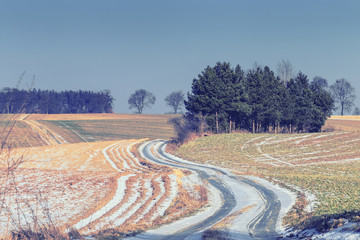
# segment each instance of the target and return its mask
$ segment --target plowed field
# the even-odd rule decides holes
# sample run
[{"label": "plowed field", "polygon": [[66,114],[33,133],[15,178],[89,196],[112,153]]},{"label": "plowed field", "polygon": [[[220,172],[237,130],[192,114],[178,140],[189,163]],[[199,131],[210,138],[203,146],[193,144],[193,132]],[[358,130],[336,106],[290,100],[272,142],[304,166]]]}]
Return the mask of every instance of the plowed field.
[{"label": "plowed field", "polygon": [[[123,232],[142,230],[171,221],[199,209],[206,204],[205,184],[192,172],[155,164],[139,157],[137,145],[147,140],[137,136],[171,137],[172,132],[168,133],[170,126],[166,124],[170,116],[156,115],[143,117],[138,115],[107,115],[22,115],[9,119],[10,115],[3,116],[3,126],[16,122],[11,133],[11,140],[22,147],[12,147],[8,158],[8,150],[3,150],[0,156],[2,160],[9,160],[23,158],[23,162],[10,178],[0,178],[1,182],[0,194],[3,204],[0,210],[0,232],[33,226],[35,221],[41,224],[51,221],[63,229],[74,228],[84,234],[95,233],[106,228],[115,228]],[[139,139],[130,138],[134,136]]]},{"label": "plowed field", "polygon": [[0,140],[4,140],[7,135],[7,131],[11,126],[12,130],[7,142],[12,146],[19,147],[31,147],[57,144],[116,140],[123,139],[152,138],[150,139],[168,139],[172,138],[174,133],[172,126],[167,123],[169,119],[178,115],[164,114],[155,115],[127,114],[36,114],[30,115],[24,114],[16,115],[2,114],[0,117],[0,132],[5,132],[0,135]]}]

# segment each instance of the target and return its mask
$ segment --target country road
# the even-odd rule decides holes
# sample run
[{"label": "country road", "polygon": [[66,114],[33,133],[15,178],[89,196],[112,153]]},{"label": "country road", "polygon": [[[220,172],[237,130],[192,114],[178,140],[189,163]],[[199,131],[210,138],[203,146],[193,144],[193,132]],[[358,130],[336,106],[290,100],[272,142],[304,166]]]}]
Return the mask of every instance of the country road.
[{"label": "country road", "polygon": [[[141,156],[156,163],[189,170],[195,172],[214,189],[212,192],[218,194],[219,201],[209,202],[214,210],[206,214],[201,211],[193,216],[186,218],[165,226],[152,230],[131,238],[134,239],[201,239],[201,232],[211,227],[224,219],[231,213],[242,211],[223,231],[227,233],[230,239],[275,239],[279,237],[277,230],[281,208],[290,206],[281,206],[281,202],[286,203],[283,205],[289,205],[289,197],[278,189],[276,189],[269,184],[261,184],[260,181],[244,177],[237,177],[225,169],[221,169],[214,166],[206,166],[186,161],[165,152],[166,142],[158,140],[145,143],[139,149]],[[279,199],[278,195],[286,198]],[[195,216],[203,214],[200,218]],[[243,209],[251,209],[246,211]]]}]

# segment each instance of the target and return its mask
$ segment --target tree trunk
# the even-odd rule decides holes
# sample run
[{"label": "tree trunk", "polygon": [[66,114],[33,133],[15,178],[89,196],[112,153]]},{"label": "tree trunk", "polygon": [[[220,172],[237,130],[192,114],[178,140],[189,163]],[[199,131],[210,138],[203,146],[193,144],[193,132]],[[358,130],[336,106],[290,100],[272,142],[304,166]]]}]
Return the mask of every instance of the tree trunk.
[{"label": "tree trunk", "polygon": [[255,120],[253,118],[253,133],[255,133]]},{"label": "tree trunk", "polygon": [[341,103],[341,116],[343,116],[344,107],[344,103]]},{"label": "tree trunk", "polygon": [[217,135],[219,133],[219,129],[218,120],[218,114],[216,111],[216,127]]},{"label": "tree trunk", "polygon": [[232,126],[231,115],[230,118],[229,129],[229,133],[233,132],[232,131]]}]

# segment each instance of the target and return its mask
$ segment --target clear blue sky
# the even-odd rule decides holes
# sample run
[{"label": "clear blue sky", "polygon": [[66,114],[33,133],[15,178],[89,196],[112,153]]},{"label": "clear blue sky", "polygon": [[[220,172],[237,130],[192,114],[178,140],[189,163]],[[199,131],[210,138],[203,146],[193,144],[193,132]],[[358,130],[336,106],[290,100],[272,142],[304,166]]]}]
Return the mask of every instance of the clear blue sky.
[{"label": "clear blue sky", "polygon": [[116,113],[132,113],[128,108],[127,100],[131,93],[140,88],[147,89],[157,97],[157,103],[144,113],[163,113],[171,110],[165,105],[164,98],[171,92],[177,90],[189,91],[193,80],[207,65],[214,66],[217,61],[228,61],[234,66],[238,63],[245,71],[255,64],[268,65],[276,74],[276,65],[283,59],[288,59],[292,64],[296,72],[302,71],[311,79],[317,75],[325,78],[331,83],[340,78],[348,79],[357,90],[356,106],[360,106],[360,0],[311,0],[299,1],[279,0],[269,1],[183,0],[179,1],[135,0],[124,1],[118,0],[95,1],[91,0],[0,0],[0,87],[14,87],[22,71],[27,71],[21,87],[27,88],[35,74],[35,88],[61,90],[97,90],[109,89],[116,100],[113,105]]}]

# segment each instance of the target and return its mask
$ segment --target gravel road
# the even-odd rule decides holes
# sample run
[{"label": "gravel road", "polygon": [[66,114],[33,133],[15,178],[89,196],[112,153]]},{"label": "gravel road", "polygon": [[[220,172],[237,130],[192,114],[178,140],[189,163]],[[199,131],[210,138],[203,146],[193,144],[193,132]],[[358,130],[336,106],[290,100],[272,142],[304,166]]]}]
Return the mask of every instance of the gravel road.
[{"label": "gravel road", "polygon": [[217,209],[210,214],[203,217],[196,218],[196,215],[173,223],[168,226],[166,225],[131,238],[132,239],[189,239],[193,240],[197,239],[201,239],[201,232],[209,228],[236,210],[249,206],[254,206],[250,212],[238,215],[237,223],[230,229],[224,229],[224,231],[229,231],[229,239],[276,239],[280,236],[276,230],[281,207],[281,202],[275,192],[267,186],[262,184],[256,180],[244,177],[237,177],[225,169],[204,165],[198,164],[183,160],[165,152],[165,148],[166,142],[158,140],[145,143],[139,149],[143,157],[156,163],[184,169],[188,169],[197,173],[199,177],[208,182],[216,192],[220,195],[221,201],[211,203]]}]

